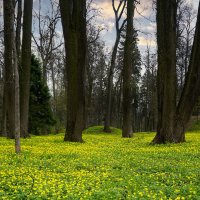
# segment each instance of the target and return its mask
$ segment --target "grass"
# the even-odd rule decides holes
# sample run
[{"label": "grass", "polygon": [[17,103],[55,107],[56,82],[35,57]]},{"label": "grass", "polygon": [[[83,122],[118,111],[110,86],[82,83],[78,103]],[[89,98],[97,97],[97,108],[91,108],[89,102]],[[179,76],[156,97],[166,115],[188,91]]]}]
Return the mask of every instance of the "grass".
[{"label": "grass", "polygon": [[134,138],[130,139],[123,139],[119,129],[113,129],[112,134],[106,134],[102,133],[102,127],[94,127],[85,131],[83,136],[85,143],[80,144],[63,142],[63,134],[46,136],[40,136],[22,140],[22,147],[23,153],[18,156],[14,154],[14,145],[12,140],[8,140],[4,138],[0,138],[0,199],[52,199],[50,200],[64,199],[79,200],[77,199],[112,200],[139,199],[143,200],[160,199],[189,199],[196,200],[200,199],[200,134],[192,133],[187,134],[187,142],[183,144],[159,145],[151,146],[149,144],[155,134],[148,134],[142,133],[136,134]]},{"label": "grass", "polygon": [[199,134],[200,130],[200,120],[194,119],[192,123],[192,125],[189,129],[188,131],[191,132],[198,132]]}]

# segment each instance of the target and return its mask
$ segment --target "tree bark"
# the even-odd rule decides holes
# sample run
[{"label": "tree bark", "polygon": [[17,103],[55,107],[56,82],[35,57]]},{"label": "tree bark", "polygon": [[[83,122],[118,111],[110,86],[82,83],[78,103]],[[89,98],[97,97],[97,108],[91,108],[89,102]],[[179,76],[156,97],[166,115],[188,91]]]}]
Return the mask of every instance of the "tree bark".
[{"label": "tree bark", "polygon": [[173,135],[175,115],[176,105],[176,0],[170,0],[166,1],[162,0],[157,0],[157,32],[158,54],[158,67],[157,82],[158,94],[157,92],[158,98],[158,116],[157,133],[152,143],[166,143],[176,141]]},{"label": "tree bark", "polygon": [[8,126],[7,137],[13,139],[14,139],[15,125],[14,120],[15,122],[14,116],[14,112],[13,112],[15,107],[14,96],[13,97],[14,91],[14,78],[13,57],[13,50],[14,30],[14,5],[12,0],[5,0],[3,1],[4,11],[4,44],[5,48],[4,52],[5,74],[5,96],[7,119],[7,128]]},{"label": "tree bark", "polygon": [[14,85],[15,83],[14,90],[14,97],[13,101],[15,102],[15,108],[14,112],[15,116],[14,115],[15,122],[14,120],[15,126],[15,131],[14,129],[15,139],[15,151],[17,154],[21,152],[20,139],[20,93],[19,78],[18,67],[18,63],[16,47],[15,45],[16,45],[15,41],[13,41],[13,59],[14,77]]},{"label": "tree bark", "polygon": [[1,129],[1,133],[2,131],[1,136],[2,136],[6,137],[7,135],[7,107],[6,96],[7,92],[6,94],[6,89],[5,85],[6,85],[4,82],[3,95],[3,103],[2,114]]},{"label": "tree bark", "polygon": [[197,19],[196,28],[193,45],[191,55],[190,62],[185,84],[176,112],[176,116],[174,132],[175,142],[184,142],[185,140],[185,132],[189,122],[191,116],[195,106],[198,100],[198,98],[200,94],[200,45],[200,3],[199,6]]},{"label": "tree bark", "polygon": [[20,153],[20,119],[19,96],[19,86],[18,65],[16,47],[15,35],[14,26],[14,16],[15,12],[14,5],[14,1],[12,0],[4,0],[4,36],[5,50],[4,54],[5,58],[5,75],[6,95],[6,99],[8,118],[8,122],[9,128],[8,137],[11,138],[15,138],[15,151],[16,153]]},{"label": "tree bark", "polygon": [[82,131],[84,127],[85,107],[85,85],[84,81],[85,77],[86,48],[86,0],[74,0],[68,1],[64,0],[60,0],[61,16],[64,34],[66,55],[67,63],[66,61],[67,79],[68,83],[67,90],[67,124],[65,137],[64,141],[82,142]]},{"label": "tree bark", "polygon": [[22,49],[21,63],[20,74],[20,105],[21,117],[20,115],[21,123],[21,136],[25,138],[29,137],[28,128],[28,123],[29,105],[29,101],[30,83],[30,79],[31,59],[31,38],[32,32],[31,34],[32,28],[32,14],[33,0],[28,0],[24,1],[24,7],[23,24],[23,28]]},{"label": "tree bark", "polygon": [[112,0],[112,5],[115,16],[116,37],[116,38],[111,58],[111,63],[110,68],[108,74],[108,79],[106,103],[106,109],[104,127],[104,132],[108,132],[107,133],[111,132],[110,126],[111,124],[111,111],[112,97],[113,79],[113,75],[115,67],[115,64],[117,53],[118,48],[122,31],[126,22],[126,18],[120,25],[120,21],[122,16],[123,15],[127,0],[122,0],[120,1],[118,6],[116,10],[115,4],[115,0]]},{"label": "tree bark", "polygon": [[123,76],[123,120],[122,133],[122,137],[127,138],[128,138],[132,137],[133,133],[132,124],[132,80],[132,66],[133,68],[132,60],[132,56],[133,28],[134,5],[134,0],[127,0],[127,26],[125,43],[124,50],[124,57]]},{"label": "tree bark", "polygon": [[106,103],[107,101],[106,108],[105,122],[104,127],[104,132],[110,133],[111,131],[110,127],[111,123],[111,107],[112,95],[113,79],[113,73],[114,71],[116,58],[118,46],[120,41],[120,34],[118,31],[115,43],[113,50],[111,59],[111,63],[108,76],[107,94],[107,98]]},{"label": "tree bark", "polygon": [[16,49],[17,53],[18,63],[20,63],[20,54],[21,50],[20,52],[21,42],[21,26],[22,10],[22,0],[17,0],[18,7],[17,10],[17,19],[16,34]]}]

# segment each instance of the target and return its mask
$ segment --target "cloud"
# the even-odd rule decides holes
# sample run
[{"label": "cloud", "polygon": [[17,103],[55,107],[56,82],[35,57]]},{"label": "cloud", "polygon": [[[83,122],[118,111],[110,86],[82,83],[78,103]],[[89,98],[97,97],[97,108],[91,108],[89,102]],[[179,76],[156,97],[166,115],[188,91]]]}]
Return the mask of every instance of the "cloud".
[{"label": "cloud", "polygon": [[94,4],[93,3],[93,7],[95,7],[95,8],[100,10],[103,18],[106,20],[110,20],[114,19],[114,13],[112,8],[112,4],[111,0],[96,0]]},{"label": "cloud", "polygon": [[[102,16],[106,19],[114,19],[114,12],[112,6],[112,1],[110,0],[95,0],[94,4],[96,7],[97,8],[101,8],[102,12]],[[152,0],[140,0],[140,4],[137,4],[135,14],[135,18],[147,17],[151,14],[152,10]],[[119,1],[119,0],[115,0],[115,4],[117,8]]]},{"label": "cloud", "polygon": [[156,32],[156,23],[150,22],[144,23],[143,21],[144,25],[142,27],[140,23],[139,26],[137,23],[137,25],[141,32],[145,33],[146,34],[154,35]]},{"label": "cloud", "polygon": [[138,45],[141,46],[147,46],[147,45],[152,47],[156,47],[157,45],[155,39],[150,38],[146,38],[142,36],[139,36],[138,38],[139,40]]}]

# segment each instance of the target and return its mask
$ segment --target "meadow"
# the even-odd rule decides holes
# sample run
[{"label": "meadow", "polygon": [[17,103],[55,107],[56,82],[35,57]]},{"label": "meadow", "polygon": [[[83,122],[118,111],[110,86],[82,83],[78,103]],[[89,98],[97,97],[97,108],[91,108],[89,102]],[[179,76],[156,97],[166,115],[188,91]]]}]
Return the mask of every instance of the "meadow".
[{"label": "meadow", "polygon": [[22,155],[15,155],[13,141],[4,138],[0,138],[0,199],[42,199],[49,199],[54,200],[61,199],[82,200],[80,199],[109,200],[113,200],[138,199],[142,200],[159,199],[185,200],[184,199],[200,200],[200,133],[191,132],[186,135],[187,142],[182,144],[150,145],[150,142],[154,136],[154,133],[136,133],[134,138],[128,139],[121,138],[121,131],[115,128],[111,134],[106,134],[102,133],[102,127],[93,127],[84,132],[84,144],[63,142],[64,134],[44,136],[32,136],[32,138],[22,140]]}]

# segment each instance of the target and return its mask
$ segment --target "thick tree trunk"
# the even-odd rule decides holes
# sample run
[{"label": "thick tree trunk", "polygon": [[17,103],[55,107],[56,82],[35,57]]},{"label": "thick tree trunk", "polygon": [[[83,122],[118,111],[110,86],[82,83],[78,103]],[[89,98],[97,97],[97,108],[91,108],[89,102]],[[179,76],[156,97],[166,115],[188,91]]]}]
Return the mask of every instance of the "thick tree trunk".
[{"label": "thick tree trunk", "polygon": [[199,7],[197,19],[196,28],[193,45],[191,55],[189,67],[189,70],[186,77],[186,81],[184,87],[176,112],[176,116],[174,132],[175,142],[184,142],[185,140],[185,132],[187,127],[194,108],[198,100],[198,98],[200,94],[200,45],[200,5]]},{"label": "thick tree trunk", "polygon": [[2,126],[3,128],[3,122],[2,124],[3,120],[3,95],[4,97],[3,92],[3,88],[4,88],[2,79],[1,78],[1,74],[0,77],[0,136],[3,136],[3,131]]},{"label": "thick tree trunk", "polygon": [[15,14],[14,4],[13,0],[4,0],[4,34],[5,50],[4,54],[5,58],[5,74],[6,94],[6,99],[8,118],[8,122],[9,128],[8,137],[11,138],[15,138],[15,151],[16,153],[20,153],[20,115],[19,94],[19,86],[18,65],[16,47],[15,35],[14,26],[14,12]]},{"label": "thick tree trunk", "polygon": [[24,9],[23,24],[23,28],[22,49],[21,63],[20,74],[20,107],[21,117],[20,115],[21,123],[21,136],[25,138],[29,137],[28,128],[28,123],[29,105],[29,101],[30,83],[30,79],[31,59],[31,41],[32,21],[32,12],[33,0],[28,0],[24,1]]},{"label": "thick tree trunk", "polygon": [[60,5],[62,22],[64,34],[67,63],[66,66],[68,83],[67,90],[67,124],[65,137],[64,141],[82,142],[82,131],[84,127],[85,107],[85,85],[84,81],[85,77],[86,48],[86,0],[74,0],[68,1],[64,0],[60,0]]},{"label": "thick tree trunk", "polygon": [[174,142],[175,140],[173,133],[175,117],[176,103],[176,0],[170,0],[166,1],[162,0],[157,0],[157,32],[158,54],[158,73],[157,77],[158,99],[158,115],[157,134],[152,143],[163,143]]},{"label": "thick tree trunk", "polygon": [[132,52],[133,32],[133,26],[134,6],[134,0],[128,0],[127,3],[127,26],[125,43],[124,50],[124,57],[123,76],[123,120],[122,133],[122,137],[128,138],[132,137],[133,133],[132,124],[132,80],[132,66],[133,68],[132,59]]},{"label": "thick tree trunk", "polygon": [[13,112],[15,108],[14,95],[13,97],[14,91],[14,76],[13,59],[13,55],[14,25],[14,8],[13,1],[11,0],[4,0],[4,41],[5,49],[4,53],[5,67],[5,95],[6,108],[7,118],[7,124],[8,128],[7,135],[8,138],[14,139],[15,125],[14,120],[15,122],[14,116],[14,112]]}]

